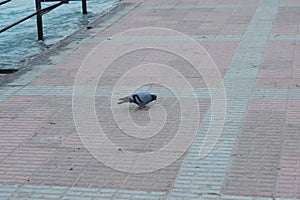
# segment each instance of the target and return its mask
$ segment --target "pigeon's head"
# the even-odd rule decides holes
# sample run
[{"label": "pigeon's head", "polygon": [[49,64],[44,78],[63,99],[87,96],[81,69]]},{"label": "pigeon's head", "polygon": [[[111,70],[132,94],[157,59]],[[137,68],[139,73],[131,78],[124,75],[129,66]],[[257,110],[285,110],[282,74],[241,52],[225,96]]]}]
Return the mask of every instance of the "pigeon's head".
[{"label": "pigeon's head", "polygon": [[157,95],[151,94],[152,100],[152,101],[157,100]]}]

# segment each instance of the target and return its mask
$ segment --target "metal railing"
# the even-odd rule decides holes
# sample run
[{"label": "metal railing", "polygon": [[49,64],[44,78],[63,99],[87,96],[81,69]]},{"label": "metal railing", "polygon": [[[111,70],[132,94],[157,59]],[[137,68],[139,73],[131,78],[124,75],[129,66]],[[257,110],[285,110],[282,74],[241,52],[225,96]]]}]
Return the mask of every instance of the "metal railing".
[{"label": "metal railing", "polygon": [[10,2],[12,0],[4,0],[6,1],[2,1],[1,0],[0,5]]},{"label": "metal railing", "polygon": [[[42,15],[43,15],[60,6],[64,4],[68,4],[69,2],[69,0],[61,0],[60,2],[50,6],[42,9],[41,6],[41,2],[48,2],[59,1],[57,0],[35,0],[36,8],[36,12],[8,26],[2,29],[0,29],[0,33],[1,33],[23,22],[33,17],[33,16],[37,16],[37,24],[38,40],[43,40],[43,32]],[[81,0],[82,2],[82,12],[83,14],[87,14],[87,11],[86,0]],[[8,0],[0,2],[0,5],[3,4],[7,3],[12,0]]]}]

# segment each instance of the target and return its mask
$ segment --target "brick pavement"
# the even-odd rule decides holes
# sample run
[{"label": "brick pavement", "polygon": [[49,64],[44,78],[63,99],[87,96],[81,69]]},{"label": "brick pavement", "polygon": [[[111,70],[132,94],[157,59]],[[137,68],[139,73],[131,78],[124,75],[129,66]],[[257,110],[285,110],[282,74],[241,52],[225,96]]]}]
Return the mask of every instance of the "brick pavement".
[{"label": "brick pavement", "polygon": [[[50,50],[17,73],[1,78],[0,95],[0,199],[221,199],[274,200],[300,199],[300,120],[300,61],[299,57],[300,45],[300,3],[296,0],[163,0],[126,0],[108,14],[92,23],[92,29],[83,29]],[[190,82],[197,96],[201,115],[198,133],[188,151],[175,162],[164,168],[154,172],[135,174],[117,171],[103,164],[93,157],[82,143],[74,124],[72,110],[72,94],[75,77],[82,61],[95,46],[113,35],[131,28],[151,26],[169,28],[185,33],[204,46],[217,64],[225,86],[227,99],[227,114],[222,134],[212,151],[204,159],[199,159],[198,153],[208,128],[211,116],[211,105],[210,96],[204,80],[187,61],[167,52],[147,49],[130,53],[113,62],[98,85],[95,100],[96,114],[110,140],[119,146],[122,151],[134,151],[143,152],[157,150],[171,141],[179,125],[176,116],[180,115],[180,107],[173,94],[159,86],[153,85],[149,88],[159,94],[160,102],[168,112],[167,124],[171,125],[149,140],[136,138],[123,134],[114,121],[110,108],[110,96],[115,83],[132,65],[156,62],[167,65],[177,70]],[[139,125],[146,125],[149,120],[148,112],[131,112],[132,119]],[[189,97],[189,92],[183,88],[176,88],[183,97]],[[129,89],[130,85],[124,85],[124,90]],[[135,37],[137,41],[144,38]]]}]

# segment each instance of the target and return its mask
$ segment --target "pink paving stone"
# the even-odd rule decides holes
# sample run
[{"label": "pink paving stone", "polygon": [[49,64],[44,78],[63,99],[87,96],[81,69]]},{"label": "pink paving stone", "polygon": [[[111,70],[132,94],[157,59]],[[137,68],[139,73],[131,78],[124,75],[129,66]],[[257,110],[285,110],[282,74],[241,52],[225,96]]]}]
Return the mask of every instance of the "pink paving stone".
[{"label": "pink paving stone", "polygon": [[292,73],[292,78],[295,79],[300,79],[300,63],[299,61],[299,65],[296,65],[295,63]]},{"label": "pink paving stone", "polygon": [[40,127],[45,121],[45,119],[41,118],[30,117],[30,115],[26,115],[28,116],[21,117],[17,117],[12,120],[5,125],[4,127],[6,126],[11,128],[11,130],[25,130],[22,128],[28,128],[29,130],[34,129],[36,129]]},{"label": "pink paving stone", "polygon": [[253,100],[252,102],[251,100],[248,106],[248,110],[272,110],[285,112],[286,111],[287,101],[281,100]]},{"label": "pink paving stone", "polygon": [[294,67],[299,70],[300,68],[300,55],[299,57],[300,53],[300,44],[299,40],[296,44],[295,49],[295,54],[293,62]]},{"label": "pink paving stone", "polygon": [[300,2],[297,0],[281,0],[282,3],[287,3],[296,4]]},{"label": "pink paving stone", "polygon": [[61,147],[64,148],[80,148],[84,147],[84,146],[78,134],[79,133],[75,133],[71,134],[62,144]]},{"label": "pink paving stone", "polygon": [[210,11],[210,9],[201,9],[201,12],[199,12],[199,10],[192,11],[185,15],[183,19],[184,20],[199,20],[204,21],[205,18],[209,15]]},{"label": "pink paving stone", "polygon": [[5,173],[3,174],[5,175],[0,175],[0,182],[3,183],[23,183],[27,182],[29,177],[38,169],[39,169],[42,164],[50,158],[55,150],[55,149],[34,148],[20,147],[15,150],[9,153],[7,157],[6,158],[2,160],[0,167],[0,171]]},{"label": "pink paving stone", "polygon": [[[15,147],[9,146],[4,146],[0,145],[0,162],[4,159],[13,151],[14,151]],[[6,173],[2,171],[2,174]]]},{"label": "pink paving stone", "polygon": [[300,194],[298,192],[300,189],[300,158],[298,157],[283,157],[281,160],[281,164],[280,169],[277,186],[277,193],[278,197],[282,197],[289,198],[287,197],[296,198],[300,198]]},{"label": "pink paving stone", "polygon": [[290,83],[290,87],[288,87],[292,89],[293,88],[298,88],[299,90],[300,86],[300,78],[296,78],[294,79],[295,78],[291,79]]},{"label": "pink paving stone", "polygon": [[196,32],[199,34],[219,34],[223,27],[226,20],[226,19],[230,18],[231,15],[234,10],[234,8],[214,8],[209,14],[206,18],[203,19],[204,23],[200,25]]},{"label": "pink paving stone", "polygon": [[[156,50],[141,50],[141,51],[129,53],[121,57],[110,65],[102,76],[99,84],[103,86],[109,85],[110,86],[114,85],[119,78],[123,74],[134,66],[141,64],[148,63],[157,63],[164,64],[168,66],[173,67],[180,71],[183,76],[187,78],[192,77],[197,78],[198,81],[203,82],[199,74],[194,73],[191,68],[192,66],[188,63],[183,60],[179,57],[175,55],[160,51]],[[238,41],[214,41],[212,42],[202,41],[198,43],[205,48],[216,64],[222,76],[225,74],[231,61],[233,55],[238,45]],[[205,83],[200,85],[203,87],[206,87]],[[157,79],[153,79],[154,83]],[[194,83],[193,86],[196,86]]]},{"label": "pink paving stone", "polygon": [[287,69],[273,68],[263,68],[259,70],[258,78],[261,79],[273,79],[271,78],[278,79],[290,79],[292,76],[292,69],[288,68]]},{"label": "pink paving stone", "polygon": [[272,88],[285,89],[289,88],[290,82],[290,80],[288,79],[266,79],[262,78],[257,80],[256,86],[260,88]]},{"label": "pink paving stone", "polygon": [[295,52],[295,42],[293,41],[269,41],[266,47],[265,48],[263,60],[261,66],[263,68],[278,68],[283,69],[292,68],[293,60],[295,56],[294,54]]},{"label": "pink paving stone", "polygon": [[292,75],[292,69],[290,68],[283,69],[279,68],[263,68],[259,70],[259,74],[257,79],[257,87],[264,88],[270,88],[268,87],[275,88],[289,88],[290,84],[290,80]]},{"label": "pink paving stone", "polygon": [[0,131],[0,138],[1,136],[0,145],[3,146],[18,146],[28,139],[33,136],[35,132],[39,130],[41,126],[45,123],[45,119],[27,118],[14,118],[14,119],[10,121],[3,126],[2,127]]},{"label": "pink paving stone", "polygon": [[299,125],[300,123],[300,101],[298,100],[290,100],[288,104],[287,117],[286,123],[290,124]]},{"label": "pink paving stone", "polygon": [[[45,102],[51,102],[51,100],[49,97],[41,96],[13,96],[11,97],[3,103],[0,104],[1,108],[3,105],[4,109],[6,107],[10,107],[11,109],[16,108],[25,108],[33,106],[33,107],[37,107],[41,106],[45,104]],[[15,111],[19,111],[21,110],[17,110]]]},{"label": "pink paving stone", "polygon": [[8,117],[4,117],[6,118],[0,118],[0,128],[6,124],[14,118]]},{"label": "pink paving stone", "polygon": [[236,8],[233,12],[232,15],[235,16],[251,17],[252,19],[253,13],[254,15],[256,9],[259,2],[259,0],[253,0],[249,3],[250,2],[240,1],[239,4],[240,5],[242,6],[240,8]]},{"label": "pink paving stone", "polygon": [[278,12],[277,18],[274,25],[273,24],[273,29],[272,31],[273,35],[279,34],[280,35],[297,35],[299,32],[299,22],[300,12],[298,8],[296,7],[288,7],[286,8],[280,8]]},{"label": "pink paving stone", "polygon": [[[161,1],[154,0],[152,1],[144,1],[146,2],[142,4],[148,6],[157,6],[172,5],[176,5],[176,4],[181,2],[183,0],[165,0],[163,3],[163,5]],[[135,2],[137,1],[132,1]]]},{"label": "pink paving stone", "polygon": [[211,42],[204,41],[200,41],[199,44],[203,46],[211,57],[217,66],[222,76],[224,76],[231,62],[231,60],[237,47],[238,47],[239,42],[233,41],[209,41]]},{"label": "pink paving stone", "polygon": [[223,194],[241,196],[252,196],[267,197],[274,196],[276,186],[276,182],[278,174],[278,167],[281,148],[281,129],[284,124],[287,104],[287,101],[267,100],[251,100],[248,105],[248,109],[238,138],[236,142],[234,152],[232,153],[231,162],[223,188]]},{"label": "pink paving stone", "polygon": [[[6,101],[4,103],[0,104],[0,109],[4,109],[8,108],[10,111],[26,117],[23,113],[27,113],[25,112],[28,111],[36,109],[41,111],[42,109],[45,113],[39,113],[44,115],[42,116],[38,116],[39,118],[48,117],[53,114],[57,112],[60,108],[64,106],[69,102],[71,101],[71,97],[43,96],[12,96]],[[28,115],[28,117],[33,117],[30,115]]]},{"label": "pink paving stone", "polygon": [[57,85],[66,86],[70,86],[74,85],[74,81],[78,70],[85,58],[91,51],[92,49],[98,45],[98,43],[93,42],[89,42],[80,47],[69,55],[68,55],[64,58],[57,64],[50,68],[47,72],[33,80],[29,85],[42,86],[48,86]]},{"label": "pink paving stone", "polygon": [[[242,14],[241,15],[242,11],[239,12],[240,7],[234,8],[216,8],[212,10],[207,8],[201,9],[201,13],[198,9],[189,9],[189,10],[182,8],[177,8],[170,10],[163,9],[163,10],[158,9],[150,10],[146,11],[137,9],[120,19],[120,24],[114,25],[108,29],[104,31],[101,35],[107,36],[111,35],[124,31],[128,29],[149,26],[156,26],[166,28],[171,28],[178,31],[188,34],[240,34],[244,33],[246,29],[251,18],[251,14],[255,9],[255,5],[254,7],[249,14],[249,12]],[[238,26],[240,27],[234,26],[236,27],[227,28],[224,26],[224,22],[229,21],[233,18],[240,21],[241,16],[249,17]],[[216,4],[220,4],[220,2],[207,2],[199,3],[199,1],[195,3],[200,5],[199,6]],[[156,6],[156,3],[152,2],[153,3],[146,2],[144,5]],[[180,3],[173,2],[166,5],[180,5]],[[158,7],[165,6],[163,5],[157,4]],[[185,5],[189,3],[181,1]],[[224,28],[225,27],[223,32],[219,32]],[[232,2],[237,3],[242,1]],[[228,4],[229,2],[223,3]]]},{"label": "pink paving stone", "polygon": [[[204,3],[209,4],[232,4],[243,3],[243,1],[241,0],[204,0],[203,4]],[[258,1],[256,0],[252,1],[254,2]]]},{"label": "pink paving stone", "polygon": [[236,25],[237,24],[228,25],[223,27],[219,34],[230,35],[243,35],[243,34],[246,30],[248,26],[248,24],[244,23],[246,24]]}]

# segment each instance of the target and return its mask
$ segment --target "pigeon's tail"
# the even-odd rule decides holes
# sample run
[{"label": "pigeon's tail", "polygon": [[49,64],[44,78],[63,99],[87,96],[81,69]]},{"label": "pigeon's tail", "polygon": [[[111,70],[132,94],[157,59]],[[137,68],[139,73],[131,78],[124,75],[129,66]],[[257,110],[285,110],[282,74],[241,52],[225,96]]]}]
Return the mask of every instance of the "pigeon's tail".
[{"label": "pigeon's tail", "polygon": [[120,98],[118,104],[126,103],[130,102],[130,97],[128,96],[126,97]]}]

